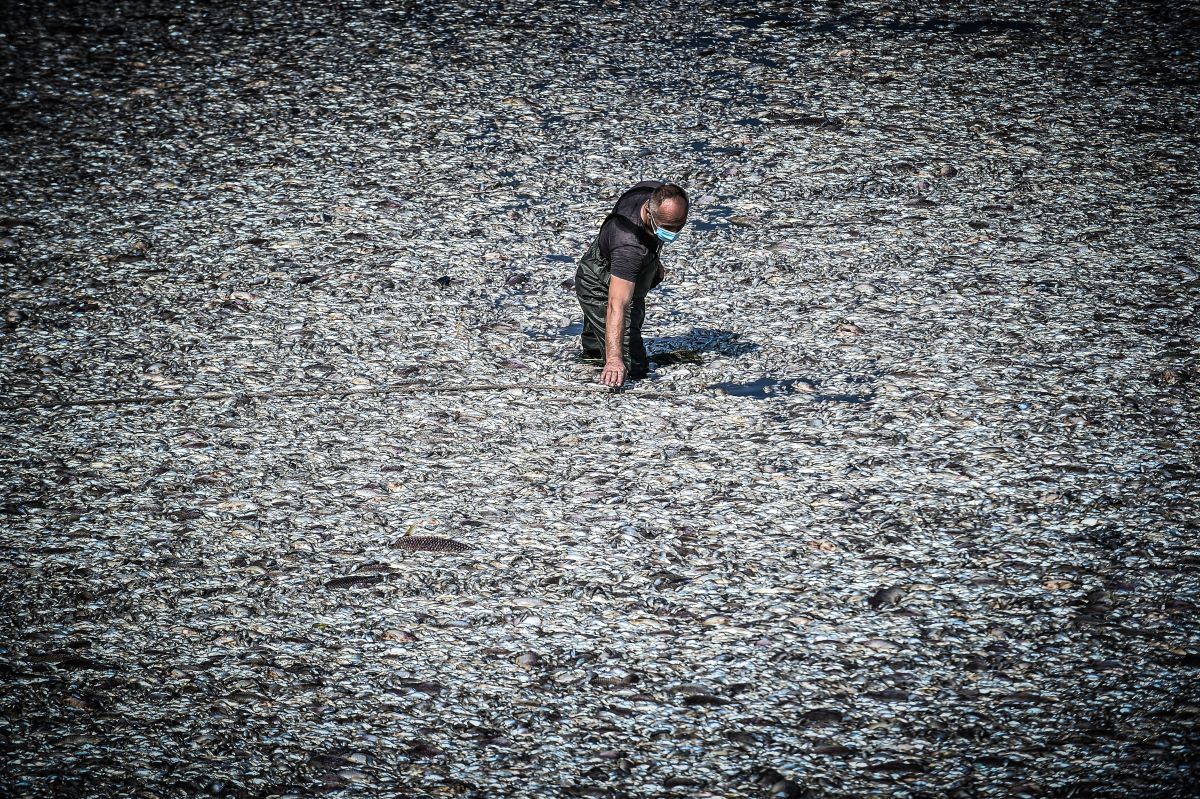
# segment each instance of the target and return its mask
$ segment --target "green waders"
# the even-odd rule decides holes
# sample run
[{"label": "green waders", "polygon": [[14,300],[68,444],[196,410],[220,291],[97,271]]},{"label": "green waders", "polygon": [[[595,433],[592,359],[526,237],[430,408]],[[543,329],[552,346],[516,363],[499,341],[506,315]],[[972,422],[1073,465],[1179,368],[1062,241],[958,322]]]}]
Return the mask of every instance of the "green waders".
[{"label": "green waders", "polygon": [[[583,358],[605,359],[605,329],[608,305],[608,286],[610,278],[610,263],[601,255],[598,236],[579,262],[575,279],[575,290],[584,315],[582,338]],[[660,263],[656,255],[652,264],[642,270],[635,283],[632,302],[626,314],[623,342],[624,361],[628,378],[640,378],[648,375],[649,365],[641,331],[645,316],[645,298],[650,289],[660,282]]]}]

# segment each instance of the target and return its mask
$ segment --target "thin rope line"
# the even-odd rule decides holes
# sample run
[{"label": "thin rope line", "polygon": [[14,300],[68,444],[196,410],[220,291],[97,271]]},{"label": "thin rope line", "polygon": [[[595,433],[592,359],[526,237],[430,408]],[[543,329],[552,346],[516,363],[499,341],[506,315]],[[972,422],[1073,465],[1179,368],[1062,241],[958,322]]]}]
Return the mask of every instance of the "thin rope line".
[{"label": "thin rope line", "polygon": [[376,388],[365,388],[264,391],[229,391],[194,394],[161,394],[46,401],[33,399],[0,406],[0,412],[28,410],[113,405],[128,405],[227,400],[236,398],[255,399],[278,399],[344,397],[363,395],[456,393],[519,390],[571,392],[609,396],[621,394],[631,397],[670,400],[684,400],[688,395],[671,392],[619,389],[590,385],[511,383],[458,384],[438,385],[415,381]]}]

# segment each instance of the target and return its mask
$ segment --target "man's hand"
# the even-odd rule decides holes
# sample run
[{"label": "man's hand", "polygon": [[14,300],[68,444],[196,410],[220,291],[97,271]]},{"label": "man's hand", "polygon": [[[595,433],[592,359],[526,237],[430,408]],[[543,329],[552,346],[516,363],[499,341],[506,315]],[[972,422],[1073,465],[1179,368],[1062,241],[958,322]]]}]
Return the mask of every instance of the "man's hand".
[{"label": "man's hand", "polygon": [[614,387],[620,387],[624,384],[626,375],[626,369],[623,362],[618,361],[616,362],[607,362],[600,374],[599,382],[605,386]]}]

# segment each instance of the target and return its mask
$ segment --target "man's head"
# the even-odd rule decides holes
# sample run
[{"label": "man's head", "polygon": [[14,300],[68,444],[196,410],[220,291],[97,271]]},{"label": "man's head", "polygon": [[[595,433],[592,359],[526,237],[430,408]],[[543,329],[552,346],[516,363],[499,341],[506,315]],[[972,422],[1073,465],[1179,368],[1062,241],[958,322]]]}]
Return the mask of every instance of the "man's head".
[{"label": "man's head", "polygon": [[[646,213],[649,229],[653,232],[659,228],[672,234],[677,234],[687,222],[689,203],[686,192],[677,185],[667,183],[655,189],[646,204]],[[663,239],[669,241],[675,237],[671,235],[670,239]]]}]

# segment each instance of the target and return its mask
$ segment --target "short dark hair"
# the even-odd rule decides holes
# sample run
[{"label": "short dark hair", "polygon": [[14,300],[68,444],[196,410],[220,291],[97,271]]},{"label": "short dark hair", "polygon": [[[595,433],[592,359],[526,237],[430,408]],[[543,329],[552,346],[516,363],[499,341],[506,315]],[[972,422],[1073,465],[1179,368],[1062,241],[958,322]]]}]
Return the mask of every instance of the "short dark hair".
[{"label": "short dark hair", "polygon": [[666,183],[656,188],[652,193],[649,202],[651,211],[657,214],[662,204],[668,200],[677,200],[682,202],[684,206],[685,212],[689,209],[690,205],[686,191],[676,184]]}]

